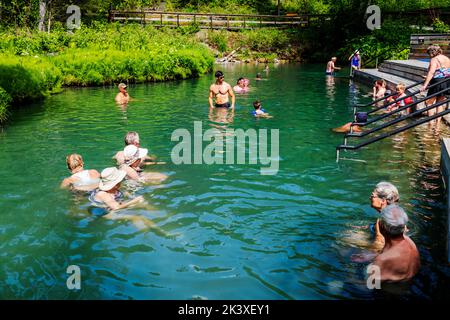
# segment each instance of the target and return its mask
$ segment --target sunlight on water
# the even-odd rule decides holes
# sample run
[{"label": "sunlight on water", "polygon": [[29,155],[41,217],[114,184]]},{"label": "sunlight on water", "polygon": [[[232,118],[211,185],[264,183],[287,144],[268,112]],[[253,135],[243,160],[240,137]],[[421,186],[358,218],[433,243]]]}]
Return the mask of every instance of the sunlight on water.
[{"label": "sunlight on water", "polygon": [[[2,181],[0,188],[0,298],[39,299],[334,299],[348,298],[369,299],[401,294],[428,298],[448,296],[449,270],[445,261],[445,219],[439,171],[439,137],[425,125],[377,143],[357,152],[346,152],[345,157],[359,159],[365,162],[345,161],[335,163],[335,147],[342,143],[342,136],[329,130],[351,120],[351,104],[366,101],[362,96],[370,89],[349,83],[348,79],[325,79],[322,66],[280,66],[262,74],[266,80],[257,82],[252,79],[264,66],[244,66],[225,67],[225,80],[233,85],[239,76],[251,78],[251,92],[237,96],[236,114],[209,113],[207,98],[212,75],[193,80],[133,86],[129,87],[130,95],[137,99],[126,108],[117,107],[113,101],[116,88],[69,89],[38,104],[16,111],[10,124],[0,135],[0,162]],[[132,222],[108,220],[90,215],[88,197],[59,190],[59,184],[68,174],[65,164],[66,154],[77,152],[83,156],[87,167],[99,170],[114,164],[111,157],[123,147],[123,137],[128,130],[140,132],[141,144],[168,164],[151,167],[170,176],[162,185],[129,186],[129,192],[146,197],[149,206],[124,210],[128,214],[142,215],[152,220],[158,228],[139,230]],[[356,228],[373,222],[377,217],[368,200],[375,183],[386,179],[397,185],[401,195],[401,202],[410,216],[410,234],[420,250],[423,267],[411,287],[375,293],[365,287],[364,265],[351,262],[350,255],[364,249],[369,237],[367,231]],[[227,129],[280,129],[280,166],[277,175],[260,175],[260,164],[175,165],[171,161],[171,151],[176,143],[170,140],[173,130],[184,128],[193,134],[194,121],[202,121],[203,130],[217,127],[222,134]],[[74,292],[66,288],[66,268],[70,265],[81,266],[83,290]],[[256,97],[274,118],[256,120],[249,114]],[[448,129],[443,126],[440,134],[448,134]]]}]

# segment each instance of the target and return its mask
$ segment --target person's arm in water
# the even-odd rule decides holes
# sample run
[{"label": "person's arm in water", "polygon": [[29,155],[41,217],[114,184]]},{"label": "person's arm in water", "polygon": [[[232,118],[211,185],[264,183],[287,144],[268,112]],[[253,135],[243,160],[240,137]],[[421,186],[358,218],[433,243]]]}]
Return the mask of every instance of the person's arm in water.
[{"label": "person's arm in water", "polygon": [[70,188],[70,186],[74,183],[74,179],[71,177],[67,177],[69,178],[65,178],[62,182],[60,186],[60,188],[67,189],[65,188]]},{"label": "person's arm in water", "polygon": [[213,109],[213,92],[212,87],[213,87],[211,84],[210,88],[208,100],[209,104],[209,108],[212,109]]},{"label": "person's arm in water", "polygon": [[99,200],[100,200],[112,211],[123,209],[130,206],[144,201],[144,200],[143,196],[139,196],[129,201],[120,203],[115,200],[113,195],[110,194],[105,192],[103,192],[98,195]]},{"label": "person's arm in water", "polygon": [[235,95],[231,87],[231,85],[227,85],[229,86],[229,90],[228,91],[231,97],[232,102],[231,105],[231,110],[234,110],[235,104]]}]

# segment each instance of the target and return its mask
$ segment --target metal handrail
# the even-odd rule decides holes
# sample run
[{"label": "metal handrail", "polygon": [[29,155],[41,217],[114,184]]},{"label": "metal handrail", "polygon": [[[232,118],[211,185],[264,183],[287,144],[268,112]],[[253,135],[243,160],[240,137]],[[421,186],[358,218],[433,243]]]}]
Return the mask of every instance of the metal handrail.
[{"label": "metal handrail", "polygon": [[[376,103],[381,101],[385,99],[395,95],[396,93],[394,92],[387,96],[384,96],[373,101],[369,103],[364,105],[360,104],[357,104],[353,106],[356,107],[361,107],[359,108],[365,107],[369,107],[375,104]],[[405,86],[405,91],[418,85],[424,82],[426,80],[421,80],[421,81],[414,83],[406,87]]]},{"label": "metal handrail", "polygon": [[[450,109],[443,111],[419,120],[402,127],[398,128],[394,130],[365,141],[357,145],[341,145],[336,147],[337,152],[337,162],[339,158],[339,151],[343,149],[355,150],[373,143],[383,139],[404,131],[416,126],[430,121],[443,116],[450,113]],[[423,109],[415,112],[423,112],[423,111],[438,107],[449,102],[450,100],[447,99],[438,103],[433,104],[433,105]]]},{"label": "metal handrail", "polygon": [[[413,112],[403,116],[397,118],[387,122],[375,128],[374,128],[364,131],[356,133],[350,133],[345,135],[345,138],[354,137],[363,137],[374,132],[380,131],[381,130],[385,128],[398,123],[409,118],[411,118],[424,112],[430,110],[450,101],[450,100],[445,100],[440,102],[424,108]],[[398,111],[400,111],[404,110],[410,107],[412,105],[407,105],[401,108],[403,109]]]},{"label": "metal handrail", "polygon": [[[388,113],[383,114],[379,116],[364,123],[352,122],[351,126],[365,126],[373,123],[400,112],[407,109],[412,107],[418,104],[436,96],[440,95],[446,91],[450,90],[446,88],[431,95],[419,99],[414,102],[398,108]],[[407,97],[403,97],[399,100],[403,100]],[[424,108],[425,109],[420,109],[422,110],[426,109]],[[389,105],[393,103],[388,104]],[[450,76],[449,79],[450,81]]]},{"label": "metal handrail", "polygon": [[[411,97],[419,93],[420,91],[419,89],[408,94],[403,97],[398,98],[393,101],[376,108],[371,110],[366,113],[370,114],[385,108],[400,101],[405,99],[406,98]],[[408,105],[409,106],[417,105],[417,104],[429,99],[440,94],[441,93],[448,90],[449,89],[445,89],[443,90],[438,92],[420,99]],[[427,90],[438,85],[448,81],[450,80],[450,77],[446,78],[444,78],[445,80],[439,82],[427,87]],[[384,118],[385,117],[379,116],[381,117],[376,118],[373,120],[366,122],[366,124],[369,124],[377,121]],[[386,114],[389,115],[391,114]]]}]

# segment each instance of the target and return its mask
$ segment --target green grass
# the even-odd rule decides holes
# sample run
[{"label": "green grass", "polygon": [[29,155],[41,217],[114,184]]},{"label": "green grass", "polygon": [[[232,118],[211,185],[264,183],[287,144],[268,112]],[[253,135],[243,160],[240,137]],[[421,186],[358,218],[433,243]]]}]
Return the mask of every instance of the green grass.
[{"label": "green grass", "polygon": [[51,93],[59,91],[62,86],[92,86],[128,82],[136,83],[152,81],[161,81],[196,77],[211,70],[215,59],[210,50],[191,35],[190,29],[176,30],[158,30],[150,26],[144,27],[137,24],[120,25],[95,23],[92,27],[83,27],[72,35],[58,28],[50,34],[34,32],[24,29],[3,31],[0,35],[3,40],[0,44],[0,85],[3,89],[2,94],[8,94],[12,99],[5,99],[0,108],[0,122],[4,122],[8,113],[8,106],[26,103],[47,97]]}]

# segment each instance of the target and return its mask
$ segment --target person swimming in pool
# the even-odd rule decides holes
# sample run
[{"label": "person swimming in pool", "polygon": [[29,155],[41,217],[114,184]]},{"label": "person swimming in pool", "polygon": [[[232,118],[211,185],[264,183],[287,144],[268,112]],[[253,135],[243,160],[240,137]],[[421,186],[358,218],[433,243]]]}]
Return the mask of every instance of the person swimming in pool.
[{"label": "person swimming in pool", "polygon": [[143,148],[139,148],[134,145],[129,145],[125,147],[123,152],[125,161],[119,168],[126,173],[127,180],[128,179],[144,183],[160,183],[168,178],[166,175],[156,172],[142,172],[139,168],[142,161],[147,155],[148,150]]},{"label": "person swimming in pool", "polygon": [[[218,108],[225,107],[234,110],[235,104],[235,96],[231,87],[228,83],[224,81],[224,76],[221,71],[217,71],[215,74],[216,79],[215,83],[210,86],[209,94],[209,98],[208,98],[210,109],[213,109],[213,98],[215,98],[215,107]],[[229,100],[230,95],[232,100],[230,106]]]},{"label": "person swimming in pool", "polygon": [[257,100],[253,102],[254,109],[255,109],[252,113],[255,117],[260,118],[273,118],[269,114],[265,112],[265,110],[261,108],[261,104],[260,100]]},{"label": "person swimming in pool", "polygon": [[71,188],[78,191],[91,191],[97,188],[99,184],[100,180],[100,173],[96,170],[88,170],[84,169],[84,162],[80,154],[71,154],[66,157],[66,161],[67,167],[72,174],[70,177],[64,179],[61,184],[61,188]]}]

